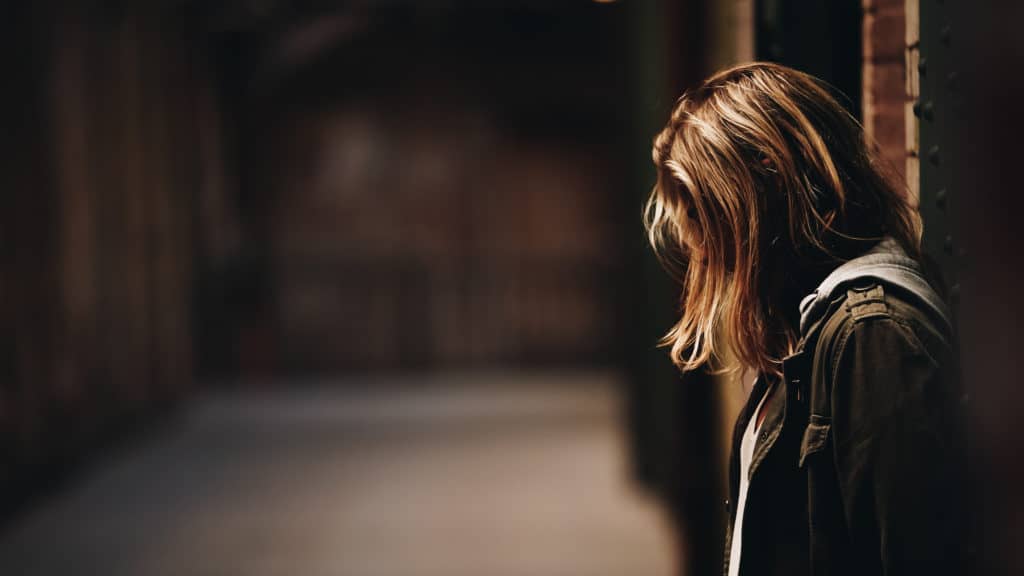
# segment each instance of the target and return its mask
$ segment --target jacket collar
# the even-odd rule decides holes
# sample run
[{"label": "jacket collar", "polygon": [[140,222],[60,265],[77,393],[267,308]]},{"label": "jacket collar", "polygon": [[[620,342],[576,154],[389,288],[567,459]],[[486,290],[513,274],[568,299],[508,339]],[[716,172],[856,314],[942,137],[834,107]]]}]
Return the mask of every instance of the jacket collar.
[{"label": "jacket collar", "polygon": [[837,267],[823,280],[815,291],[803,298],[800,304],[800,332],[805,335],[812,325],[823,316],[832,300],[834,294],[854,281],[868,278],[899,286],[915,296],[928,307],[950,327],[950,314],[946,305],[926,280],[918,262],[907,255],[897,241],[891,237],[886,237],[863,255],[848,261]]}]

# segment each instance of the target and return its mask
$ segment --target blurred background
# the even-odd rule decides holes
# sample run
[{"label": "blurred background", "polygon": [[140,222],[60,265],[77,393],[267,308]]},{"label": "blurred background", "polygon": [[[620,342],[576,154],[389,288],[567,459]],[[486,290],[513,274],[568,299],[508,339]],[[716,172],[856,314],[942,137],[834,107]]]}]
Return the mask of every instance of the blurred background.
[{"label": "blurred background", "polygon": [[[831,82],[922,205],[928,244],[969,319],[964,372],[981,383],[1017,381],[1011,328],[993,334],[985,320],[1021,308],[989,308],[963,270],[1004,272],[1013,224],[998,218],[1002,197],[980,193],[958,203],[970,165],[963,141],[963,41],[957,4],[928,0],[311,0],[7,1],[1,25],[4,89],[0,222],[0,566],[2,574],[658,575],[715,574],[721,569],[726,442],[747,385],[696,373],[681,377],[654,344],[676,317],[675,289],[647,250],[639,215],[654,178],[649,146],[679,94],[719,67],[756,59],[779,61]],[[1014,415],[993,399],[979,428],[979,470],[998,469],[1002,496],[1021,478],[1001,446]],[[1011,539],[995,539],[1002,567],[1016,574]],[[983,240],[982,259],[970,246],[970,230]],[[996,23],[1004,13],[991,9],[978,21]],[[962,212],[987,225],[960,225]]]}]

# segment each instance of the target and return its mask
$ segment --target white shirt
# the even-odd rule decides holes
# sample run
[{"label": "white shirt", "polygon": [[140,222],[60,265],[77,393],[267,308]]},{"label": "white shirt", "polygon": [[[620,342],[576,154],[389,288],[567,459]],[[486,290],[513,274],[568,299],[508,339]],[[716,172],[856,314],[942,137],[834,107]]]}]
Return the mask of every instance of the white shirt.
[{"label": "white shirt", "polygon": [[762,397],[751,417],[742,437],[740,451],[740,480],[738,498],[736,504],[736,512],[732,535],[728,576],[738,576],[739,572],[742,546],[742,531],[744,512],[749,484],[749,472],[757,437],[759,415],[765,401],[771,393],[770,387]]}]

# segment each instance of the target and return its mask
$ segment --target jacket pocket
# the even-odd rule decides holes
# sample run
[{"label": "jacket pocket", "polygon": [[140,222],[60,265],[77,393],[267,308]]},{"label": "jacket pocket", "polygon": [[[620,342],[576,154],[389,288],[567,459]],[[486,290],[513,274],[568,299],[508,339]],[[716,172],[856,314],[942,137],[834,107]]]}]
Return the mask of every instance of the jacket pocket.
[{"label": "jacket pocket", "polygon": [[808,457],[821,452],[826,448],[831,432],[831,418],[811,413],[809,422],[804,432],[801,443],[800,452],[799,467],[803,468]]}]

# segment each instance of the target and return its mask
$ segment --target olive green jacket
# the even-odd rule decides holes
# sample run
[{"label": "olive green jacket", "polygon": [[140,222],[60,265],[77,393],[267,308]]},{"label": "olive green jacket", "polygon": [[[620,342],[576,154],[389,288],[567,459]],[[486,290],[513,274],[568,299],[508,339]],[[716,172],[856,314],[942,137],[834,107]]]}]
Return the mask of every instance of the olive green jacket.
[{"label": "olive green jacket", "polygon": [[[894,241],[887,239],[865,255],[839,266],[801,305],[801,339],[798,352],[784,360],[781,387],[767,403],[751,463],[742,538],[740,576],[958,574],[963,572],[966,540],[963,532],[965,463],[963,413],[952,324],[946,307],[926,280],[916,261],[906,256]],[[729,500],[735,501],[739,483],[739,449],[741,436],[771,381],[761,376],[738,419],[733,437]],[[727,575],[735,511],[727,505],[729,515],[725,562]]]}]

